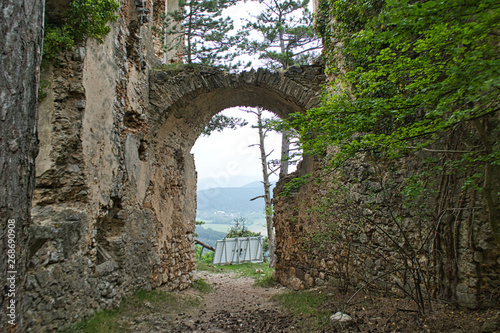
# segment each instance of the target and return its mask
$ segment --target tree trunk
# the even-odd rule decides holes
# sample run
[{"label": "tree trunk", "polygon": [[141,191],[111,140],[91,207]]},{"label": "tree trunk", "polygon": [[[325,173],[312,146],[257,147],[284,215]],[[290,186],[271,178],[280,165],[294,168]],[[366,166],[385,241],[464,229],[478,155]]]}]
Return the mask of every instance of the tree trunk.
[{"label": "tree trunk", "polygon": [[288,170],[289,160],[288,162],[289,154],[289,149],[290,144],[289,139],[289,131],[285,130],[282,133],[281,155],[280,170],[279,175],[280,179],[288,174]]},{"label": "tree trunk", "polygon": [[0,224],[0,246],[1,250],[0,269],[0,293],[1,297],[0,332],[23,332],[22,323],[23,296],[28,260],[29,246],[28,241],[31,205],[35,176],[34,162],[37,152],[36,126],[37,122],[37,97],[38,75],[41,56],[44,10],[44,0],[2,0],[0,8],[0,120],[0,215],[2,220]]},{"label": "tree trunk", "polygon": [[192,64],[192,38],[193,40],[192,32],[192,28],[194,24],[193,19],[194,21],[193,15],[194,17],[193,10],[193,3],[194,2],[190,1],[189,6],[189,11],[188,30],[186,35],[187,41],[187,62],[188,64]]},{"label": "tree trunk", "polygon": [[[279,177],[280,179],[288,174],[288,165],[289,145],[290,147],[289,138],[289,133],[286,129],[282,133],[281,158]],[[285,45],[284,34],[282,29],[280,29],[279,36],[280,48],[281,54],[286,54],[287,50]],[[284,26],[285,24],[285,20],[280,10],[279,20],[280,24]],[[287,70],[288,66],[288,58],[282,63],[283,69]]]},{"label": "tree trunk", "polygon": [[272,217],[272,204],[271,200],[270,189],[269,174],[267,164],[267,157],[264,144],[265,136],[262,120],[262,109],[259,108],[257,112],[258,121],[259,141],[259,145],[261,156],[261,161],[263,176],[264,191],[265,209],[266,222],[269,246],[269,250],[270,266],[274,268],[275,262],[275,254],[274,256],[275,248],[274,231]]}]

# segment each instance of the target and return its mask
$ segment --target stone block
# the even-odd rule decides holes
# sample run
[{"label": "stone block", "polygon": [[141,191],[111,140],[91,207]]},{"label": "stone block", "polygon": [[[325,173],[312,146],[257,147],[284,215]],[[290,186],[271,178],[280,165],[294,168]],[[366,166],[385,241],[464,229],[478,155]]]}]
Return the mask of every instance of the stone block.
[{"label": "stone block", "polygon": [[296,277],[292,277],[289,283],[291,287],[292,288],[297,291],[298,291],[304,288],[303,287],[301,280]]},{"label": "stone block", "polygon": [[46,287],[48,283],[50,278],[50,274],[49,272],[45,270],[42,270],[35,273],[35,276],[38,283],[41,288],[45,288]]}]

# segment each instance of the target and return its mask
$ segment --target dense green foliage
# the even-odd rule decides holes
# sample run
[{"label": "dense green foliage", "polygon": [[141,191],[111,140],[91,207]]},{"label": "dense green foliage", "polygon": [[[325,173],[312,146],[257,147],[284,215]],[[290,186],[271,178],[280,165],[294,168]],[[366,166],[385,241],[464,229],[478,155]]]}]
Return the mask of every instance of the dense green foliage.
[{"label": "dense green foliage", "polygon": [[214,251],[213,251],[206,249],[199,245],[196,245],[195,248],[195,254],[198,261],[207,264],[212,264],[214,256]]},{"label": "dense green foliage", "polygon": [[[325,144],[338,143],[345,154],[363,149],[382,148],[390,154],[398,154],[414,145],[411,139],[424,137],[429,140],[419,140],[418,147],[425,147],[434,141],[432,134],[449,130],[460,124],[498,112],[498,103],[500,63],[498,59],[498,49],[494,39],[500,20],[500,11],[493,7],[496,1],[419,1],[393,0],[380,7],[381,1],[343,1],[332,1],[331,13],[339,24],[332,37],[341,41],[344,47],[340,50],[330,47],[329,60],[345,59],[344,63],[330,63],[330,72],[340,76],[346,83],[346,87],[333,87],[334,91],[324,100],[324,107],[310,111],[305,121],[299,116],[301,131],[304,138],[309,138],[308,133],[322,133],[318,137],[307,141],[306,148],[313,151]],[[499,163],[500,152],[496,149],[481,159],[492,163]],[[380,14],[366,17],[366,12],[375,9],[378,3]],[[342,64],[346,67],[343,74]]]},{"label": "dense green foliage", "polygon": [[[500,5],[496,0],[470,0],[448,1],[426,0],[331,0],[321,2],[321,14],[316,23],[325,40],[328,71],[335,78],[326,91],[322,107],[311,110],[305,115],[295,115],[292,125],[299,130],[305,153],[324,153],[327,146],[337,146],[339,150],[331,162],[336,166],[360,152],[369,152],[376,157],[397,157],[420,151],[433,152],[438,159],[445,154],[452,154],[457,157],[447,166],[448,172],[464,171],[471,177],[467,185],[482,189],[490,212],[490,219],[498,220],[498,193],[495,182],[500,164],[500,150],[498,121],[500,77],[499,45]],[[459,139],[453,139],[456,132],[467,133]],[[454,140],[461,140],[460,145],[448,145]]]},{"label": "dense green foliage", "polygon": [[105,36],[110,32],[110,27],[106,24],[111,21],[116,21],[117,17],[114,13],[119,7],[119,3],[113,0],[75,0],[70,3],[70,7],[65,16],[65,20],[59,25],[46,25],[43,44],[43,59],[47,61],[53,61],[61,51],[67,49],[71,49],[75,43],[86,40],[88,38],[93,38],[102,43]]},{"label": "dense green foliage", "polygon": [[[191,0],[179,0],[179,9],[168,13],[164,18],[163,26],[159,28],[162,35],[163,47],[165,51],[180,50],[186,63],[200,63],[205,65],[214,66],[224,65],[235,57],[235,54],[226,52],[239,42],[242,36],[229,35],[234,28],[232,19],[223,16],[221,11],[237,3],[237,0],[205,0],[201,1]],[[170,37],[165,38],[164,34]]]},{"label": "dense green foliage", "polygon": [[247,53],[258,55],[261,60],[265,61],[268,68],[286,68],[293,65],[304,64],[310,63],[314,57],[318,55],[317,52],[321,47],[320,41],[313,27],[313,17],[308,8],[309,0],[281,0],[277,1],[261,0],[257,1],[264,5],[264,9],[255,18],[248,20],[246,27],[249,31],[259,32],[260,39],[249,39],[240,45]]}]

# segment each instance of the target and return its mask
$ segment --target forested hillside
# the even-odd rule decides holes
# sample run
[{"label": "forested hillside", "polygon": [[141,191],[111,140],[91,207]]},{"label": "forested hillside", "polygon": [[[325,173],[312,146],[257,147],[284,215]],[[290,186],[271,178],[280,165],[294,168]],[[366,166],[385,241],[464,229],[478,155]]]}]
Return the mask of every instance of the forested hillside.
[{"label": "forested hillside", "polygon": [[[240,187],[214,188],[203,190],[197,192],[198,205],[197,210],[197,220],[205,222],[204,228],[211,228],[217,231],[223,232],[227,232],[234,223],[235,218],[245,218],[245,227],[257,232],[265,230],[264,202],[263,198],[257,198],[263,194],[262,185],[258,180]],[[254,198],[258,199],[250,201]]]},{"label": "forested hillside", "polygon": [[224,232],[216,231],[210,228],[208,228],[201,226],[197,226],[196,229],[196,238],[205,243],[215,247],[216,243],[217,240],[221,240],[226,236],[227,232]]}]

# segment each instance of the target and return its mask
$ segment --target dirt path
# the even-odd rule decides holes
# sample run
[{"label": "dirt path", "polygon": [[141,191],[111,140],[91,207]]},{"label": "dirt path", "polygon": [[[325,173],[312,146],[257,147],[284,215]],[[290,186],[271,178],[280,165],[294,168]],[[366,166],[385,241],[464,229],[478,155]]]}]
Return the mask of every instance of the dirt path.
[{"label": "dirt path", "polygon": [[208,283],[213,286],[214,290],[203,296],[203,305],[194,311],[178,317],[178,332],[290,332],[294,330],[292,318],[280,311],[270,299],[273,295],[285,291],[285,287],[275,287],[269,288],[253,287],[254,279],[243,277],[236,278],[231,273],[212,273],[203,271],[199,273],[199,277],[204,279]]},{"label": "dirt path", "polygon": [[296,332],[294,318],[282,312],[270,298],[274,295],[288,290],[282,286],[269,288],[253,287],[254,282],[253,278],[237,277],[232,273],[214,273],[202,271],[197,275],[213,287],[213,291],[203,294],[193,289],[182,291],[179,296],[188,299],[200,299],[201,305],[194,307],[189,307],[181,312],[159,311],[152,306],[150,313],[141,316],[128,324],[131,324],[129,332],[169,332],[184,333],[207,332],[260,332]]},{"label": "dirt path", "polygon": [[[215,273],[200,271],[198,276],[214,288],[208,293],[203,293],[193,288],[179,292],[163,292],[159,290],[136,295],[123,302],[119,309],[99,315],[75,332],[133,332],[148,333],[249,332],[261,333],[300,332],[395,332],[408,333],[423,332],[484,333],[500,333],[500,311],[497,307],[481,310],[473,310],[459,309],[449,304],[434,302],[432,310],[423,317],[417,316],[416,306],[411,300],[389,295],[382,295],[360,292],[347,308],[345,306],[347,299],[351,300],[352,293],[343,293],[334,288],[317,290],[306,293],[306,298],[296,296],[294,301],[309,305],[314,315],[305,307],[300,308],[305,310],[295,318],[281,310],[270,297],[288,291],[283,286],[269,288],[253,287],[254,280],[250,278],[237,277],[231,272]],[[354,319],[348,326],[330,322],[327,317],[343,308]],[[319,303],[314,301],[322,298]]]}]

